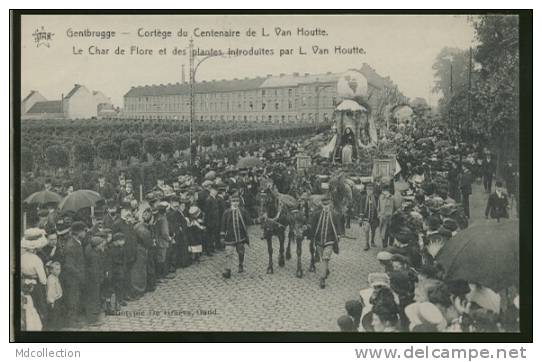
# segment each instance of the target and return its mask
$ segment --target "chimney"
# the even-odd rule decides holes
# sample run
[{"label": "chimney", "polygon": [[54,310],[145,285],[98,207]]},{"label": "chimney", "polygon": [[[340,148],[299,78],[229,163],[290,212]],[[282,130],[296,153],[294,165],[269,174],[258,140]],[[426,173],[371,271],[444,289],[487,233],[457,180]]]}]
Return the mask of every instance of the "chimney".
[{"label": "chimney", "polygon": [[186,82],[185,77],[185,64],[182,64],[182,71],[181,75],[182,79],[181,78],[183,84],[184,83]]},{"label": "chimney", "polygon": [[293,75],[297,77],[298,77],[300,73],[298,72],[294,72]]},{"label": "chimney", "polygon": [[285,75],[285,73],[280,73],[280,77],[284,77]]}]

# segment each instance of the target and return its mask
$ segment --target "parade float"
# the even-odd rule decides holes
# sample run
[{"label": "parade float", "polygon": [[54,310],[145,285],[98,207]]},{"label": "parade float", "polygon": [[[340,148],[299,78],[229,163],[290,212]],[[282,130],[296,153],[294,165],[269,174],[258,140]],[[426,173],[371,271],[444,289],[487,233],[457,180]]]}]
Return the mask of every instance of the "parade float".
[{"label": "parade float", "polygon": [[305,144],[305,150],[310,150],[306,153],[320,160],[321,163],[333,165],[334,169],[341,168],[353,177],[361,178],[364,183],[370,181],[385,178],[392,179],[400,169],[397,164],[393,150],[385,150],[387,142],[379,142],[373,114],[369,102],[370,97],[367,78],[357,70],[349,70],[340,76],[337,82],[337,105],[334,112],[331,132],[316,135]]}]

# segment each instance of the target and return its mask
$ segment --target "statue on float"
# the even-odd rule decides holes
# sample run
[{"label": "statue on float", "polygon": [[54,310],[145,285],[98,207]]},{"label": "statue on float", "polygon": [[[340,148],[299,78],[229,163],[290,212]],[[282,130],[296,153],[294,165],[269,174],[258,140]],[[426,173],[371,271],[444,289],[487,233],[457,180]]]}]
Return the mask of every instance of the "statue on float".
[{"label": "statue on float", "polygon": [[323,157],[332,158],[333,162],[339,162],[343,164],[350,164],[359,158],[359,149],[369,147],[375,146],[377,141],[377,134],[375,125],[371,116],[370,107],[367,102],[368,85],[367,80],[364,75],[357,71],[353,70],[349,70],[340,77],[337,83],[337,94],[339,102],[334,113],[334,126],[335,134],[329,143],[321,149],[320,155]]}]

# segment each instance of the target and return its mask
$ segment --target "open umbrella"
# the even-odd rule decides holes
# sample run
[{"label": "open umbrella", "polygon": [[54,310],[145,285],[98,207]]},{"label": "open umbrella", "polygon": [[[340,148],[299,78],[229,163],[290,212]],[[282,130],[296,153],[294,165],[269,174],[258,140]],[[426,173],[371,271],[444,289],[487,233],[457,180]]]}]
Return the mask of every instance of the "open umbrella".
[{"label": "open umbrella", "polygon": [[43,191],[36,192],[32,194],[24,200],[25,203],[30,204],[41,204],[54,203],[58,203],[62,201],[62,197],[58,194],[54,192],[46,190],[41,190]]},{"label": "open umbrella", "polygon": [[239,160],[236,167],[239,169],[242,168],[248,168],[259,167],[263,166],[263,161],[256,157],[244,157]]},{"label": "open umbrella", "polygon": [[59,205],[59,209],[63,212],[68,211],[73,211],[75,212],[83,208],[95,206],[97,202],[103,199],[101,195],[95,191],[89,190],[78,190],[73,192],[64,198]]},{"label": "open umbrella", "polygon": [[446,271],[446,279],[450,280],[457,279],[462,279],[472,282],[477,282],[498,292],[510,286],[519,286],[519,222],[515,220],[506,220],[499,223],[493,222],[475,225],[460,232],[446,243],[437,254],[437,261],[441,263]]}]

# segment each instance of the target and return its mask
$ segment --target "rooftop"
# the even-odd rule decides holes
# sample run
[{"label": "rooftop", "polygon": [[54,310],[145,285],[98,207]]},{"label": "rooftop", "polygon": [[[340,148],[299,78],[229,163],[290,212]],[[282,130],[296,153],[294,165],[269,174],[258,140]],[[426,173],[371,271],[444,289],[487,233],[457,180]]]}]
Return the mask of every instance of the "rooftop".
[{"label": "rooftop", "polygon": [[54,101],[49,101],[37,102],[26,112],[30,114],[53,113],[61,113],[63,112],[62,107],[62,101],[58,100]]},{"label": "rooftop", "polygon": [[[281,74],[276,76],[270,75],[266,77],[249,78],[228,80],[221,80],[205,81],[196,83],[194,87],[194,93],[201,93],[230,92],[252,90],[263,88],[272,88],[295,87],[301,84],[326,83],[336,82],[342,73],[333,73],[330,72],[321,74],[298,73],[288,74]],[[190,90],[189,83],[176,83],[172,84],[149,85],[133,87],[125,94],[125,97],[163,96],[172,95],[184,95],[189,94]],[[368,83],[377,88],[394,87],[393,83],[388,77],[384,78],[379,75],[375,70],[365,62],[359,70],[367,79]]]}]

